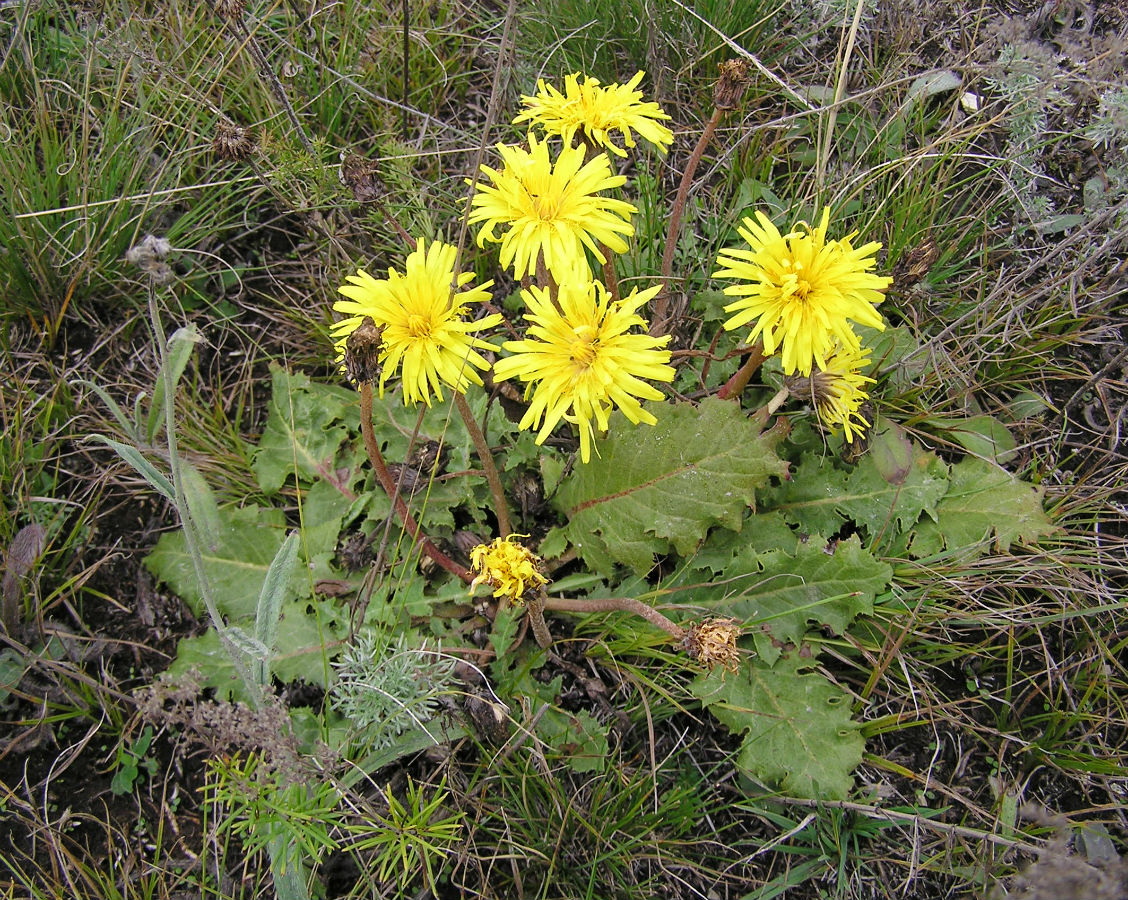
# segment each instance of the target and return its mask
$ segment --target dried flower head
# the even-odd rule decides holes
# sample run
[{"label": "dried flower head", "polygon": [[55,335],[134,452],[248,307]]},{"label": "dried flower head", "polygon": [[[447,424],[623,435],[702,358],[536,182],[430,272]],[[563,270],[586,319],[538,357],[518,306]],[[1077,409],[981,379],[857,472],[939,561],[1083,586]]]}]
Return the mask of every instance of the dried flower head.
[{"label": "dried flower head", "polygon": [[351,192],[355,200],[361,203],[373,202],[383,197],[386,191],[382,181],[378,176],[379,162],[351,153],[343,153],[340,169],[340,180]]},{"label": "dried flower head", "polygon": [[[532,395],[531,403],[518,426],[523,429],[541,426],[536,441],[541,444],[563,418],[579,427],[581,462],[589,462],[594,430],[606,431],[610,411],[617,406],[632,423],[656,424],[656,418],[641,406],[639,399],[662,400],[662,393],[642,379],[671,382],[676,372],[669,364],[670,352],[664,348],[670,336],[652,337],[646,333],[646,321],[637,313],[661,288],[635,291],[621,301],[612,301],[602,283],[587,281],[562,282],[555,303],[549,290],[534,286],[522,293],[528,309],[524,317],[530,324],[524,340],[504,342],[503,347],[513,355],[497,362],[493,370],[496,381],[517,377],[528,384],[525,396]],[[641,333],[630,333],[636,326]]]},{"label": "dried flower head", "polygon": [[832,428],[842,426],[847,443],[852,443],[855,436],[860,436],[870,424],[860,412],[867,400],[866,385],[875,383],[874,379],[860,373],[869,363],[870,348],[855,348],[838,345],[828,354],[823,368],[813,370],[809,376],[792,375],[785,377],[785,384],[792,395],[810,400],[823,424]]},{"label": "dried flower head", "polygon": [[504,597],[515,603],[522,603],[526,591],[539,589],[549,582],[540,572],[540,559],[524,546],[516,542],[515,538],[528,536],[512,534],[503,538],[499,537],[489,544],[481,544],[471,550],[471,570],[477,573],[471,584],[471,593],[480,584],[484,583],[493,588],[493,596],[497,598]]},{"label": "dried flower head", "polygon": [[719,76],[714,88],[714,105],[719,109],[727,111],[734,109],[739,105],[745,90],[751,79],[749,75],[750,63],[745,59],[734,59],[719,63]]},{"label": "dried flower head", "polygon": [[222,159],[235,160],[244,160],[250,157],[256,149],[256,145],[250,131],[245,128],[221,119],[216,125],[212,143],[212,149],[215,154]]},{"label": "dried flower head", "polygon": [[817,228],[803,223],[784,236],[762,212],[744,219],[738,231],[749,247],[722,249],[714,277],[739,279],[739,283],[723,289],[725,294],[741,298],[725,306],[725,311],[735,314],[723,324],[728,331],[754,323],[747,342],[761,338],[767,355],[780,351],[784,373],[810,375],[813,365],[826,369],[827,358],[837,345],[858,349],[859,342],[850,321],[884,330],[884,324],[874,305],[881,302],[891,280],[868,271],[877,265],[873,255],[882,245],[874,241],[855,249],[850,242],[857,232],[838,240],[828,240],[829,210],[825,208]]},{"label": "dried flower head", "polygon": [[155,284],[165,284],[173,278],[173,270],[165,261],[172,249],[171,244],[167,239],[148,234],[137,244],[128,249],[125,255],[126,261],[142,270],[151,280]]},{"label": "dried flower head", "polygon": [[[629,247],[623,236],[634,233],[629,217],[638,210],[632,204],[598,193],[622,186],[627,178],[613,173],[607,154],[600,153],[585,161],[584,147],[564,147],[555,161],[549,157],[548,145],[529,135],[529,150],[519,145],[498,145],[505,166],[500,172],[484,164],[480,169],[493,184],[480,183],[471,201],[470,223],[484,223],[476,238],[480,247],[486,242],[500,243],[500,262],[505,269],[512,265],[517,279],[536,273],[538,256],[559,282],[576,271],[590,271],[583,248],[589,249],[602,264],[607,261],[599,245],[621,254]],[[505,229],[500,235],[494,233],[499,226]]]},{"label": "dried flower head", "polygon": [[474,273],[454,273],[457,247],[436,241],[429,245],[420,237],[415,251],[408,256],[403,274],[389,267],[387,279],[376,279],[361,269],[338,290],[348,299],[336,301],[333,309],[348,316],[332,328],[339,360],[343,361],[348,338],[369,318],[381,330],[382,346],[378,360],[381,395],[388,377],[402,369],[403,395],[406,406],[422,401],[430,405],[432,392],[442,401],[442,384],[464,393],[469,383],[482,384],[476,369],[489,369],[489,363],[476,349],[496,350],[492,344],[472,336],[474,332],[497,325],[503,317],[496,313],[471,322],[462,318],[470,304],[488,301],[491,282],[462,291],[458,290],[474,279]]},{"label": "dried flower head", "polygon": [[737,672],[741,660],[737,642],[742,630],[735,619],[727,618],[713,618],[689,625],[682,641],[682,647],[690,657],[702,663],[710,669],[720,666],[728,671]]},{"label": "dried flower head", "polygon": [[246,0],[214,0],[213,7],[216,14],[222,19],[229,21],[241,21],[244,17],[246,9]]},{"label": "dried flower head", "polygon": [[381,367],[379,362],[380,354],[383,348],[382,336],[385,326],[377,326],[371,316],[365,316],[360,324],[345,340],[343,360],[346,375],[350,381],[359,386],[364,383],[376,381],[379,376]]},{"label": "dried flower head", "polygon": [[613,139],[616,132],[620,134],[626,147],[633,148],[636,144],[634,137],[635,132],[665,152],[672,143],[673,133],[660,121],[671,119],[656,102],[642,102],[643,93],[636,89],[645,74],[640,70],[628,83],[602,86],[597,79],[585,76],[581,85],[578,73],[566,76],[564,93],[540,79],[535,96],[524,95],[521,99],[527,110],[514,118],[514,125],[526,121],[544,128],[547,134],[560,135],[566,145],[571,145],[578,132],[593,145],[601,146],[621,157],[627,157],[626,150],[616,144]]}]

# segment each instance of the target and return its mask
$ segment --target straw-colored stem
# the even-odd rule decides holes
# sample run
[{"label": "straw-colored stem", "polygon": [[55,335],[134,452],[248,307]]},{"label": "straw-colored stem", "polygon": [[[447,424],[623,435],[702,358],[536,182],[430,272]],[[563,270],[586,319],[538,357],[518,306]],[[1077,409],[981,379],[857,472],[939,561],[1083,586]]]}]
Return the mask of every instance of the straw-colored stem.
[{"label": "straw-colored stem", "polygon": [[463,394],[454,390],[455,404],[465,424],[483,468],[493,498],[496,516],[501,537],[505,537],[512,533],[511,520],[507,505],[507,501],[489,445]]},{"label": "straw-colored stem", "polygon": [[620,597],[578,599],[580,598],[547,597],[544,604],[544,609],[554,611],[585,613],[613,611],[620,611],[638,615],[678,640],[682,640],[686,633],[685,629],[675,623],[657,610],[634,598]]},{"label": "straw-colored stem", "polygon": [[363,382],[360,387],[360,409],[362,433],[367,452],[378,480],[388,496],[404,528],[419,545],[421,550],[441,567],[469,584],[473,579],[471,573],[442,552],[425,535],[410,513],[384,460],[377,441],[372,424],[372,413],[373,391],[371,382]]},{"label": "straw-colored stem", "polygon": [[790,395],[790,390],[785,386],[778,391],[760,411],[765,417],[773,415],[786,401]]}]

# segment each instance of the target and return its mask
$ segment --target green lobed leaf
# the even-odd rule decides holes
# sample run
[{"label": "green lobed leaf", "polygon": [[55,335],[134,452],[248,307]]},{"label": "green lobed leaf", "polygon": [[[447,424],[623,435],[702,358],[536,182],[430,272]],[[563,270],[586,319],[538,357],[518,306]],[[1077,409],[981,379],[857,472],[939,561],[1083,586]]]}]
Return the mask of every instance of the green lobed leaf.
[{"label": "green lobed leaf", "polygon": [[604,771],[609,751],[606,726],[602,725],[585,710],[570,712],[549,708],[541,718],[536,727],[537,736],[551,748],[562,755],[563,759],[572,770],[579,773]]},{"label": "green lobed leaf", "polygon": [[937,506],[937,522],[924,520],[916,529],[910,545],[911,553],[918,558],[933,555],[945,550],[959,550],[980,547],[985,550],[992,538],[996,550],[1007,551],[1015,541],[1032,542],[1057,530],[1043,510],[1041,488],[1022,481],[994,464],[970,456],[951,467],[950,489]]},{"label": "green lobed leaf", "polygon": [[844,471],[827,457],[807,457],[790,480],[766,494],[790,522],[811,534],[835,535],[848,521],[864,528],[871,541],[890,531],[908,531],[926,511],[934,519],[937,504],[948,490],[947,466],[933,454],[914,444],[908,449],[887,432],[876,437],[878,452],[865,455],[852,471]]},{"label": "green lobed leaf", "polygon": [[655,426],[632,426],[621,414],[612,418],[609,436],[596,444],[598,455],[585,465],[579,465],[561,486],[553,503],[567,515],[566,535],[587,563],[598,571],[608,572],[615,563],[623,563],[641,574],[653,566],[654,556],[674,550],[686,556],[704,539],[710,527],[719,524],[739,532],[746,509],[755,505],[755,491],[772,477],[785,475],[786,465],[773,451],[780,435],[763,432],[736,403],[708,398],[699,405],[685,403],[653,407],[659,422]]},{"label": "green lobed leaf", "polygon": [[[285,525],[283,511],[255,506],[219,510],[219,533],[214,541],[216,549],[202,548],[203,564],[221,613],[234,619],[253,618],[268,569],[283,542]],[[182,530],[163,534],[143,564],[187,603],[197,615],[203,614],[204,606],[195,573]],[[303,579],[296,577],[288,583],[286,596],[291,599],[303,591]]]},{"label": "green lobed leaf", "polygon": [[731,731],[745,733],[735,764],[757,781],[794,796],[824,800],[846,800],[853,783],[852,774],[861,761],[865,742],[850,715],[849,695],[818,673],[803,671],[810,663],[793,654],[770,667],[754,661],[735,674],[718,668],[695,679],[688,688]]},{"label": "green lobed leaf", "polygon": [[678,579],[687,583],[695,579],[699,583],[677,594],[679,600],[687,605],[703,607],[716,614],[733,617],[750,626],[759,656],[770,663],[778,659],[784,646],[799,644],[812,625],[825,626],[841,635],[858,615],[872,612],[875,597],[886,590],[892,579],[892,568],[865,551],[856,535],[836,543],[829,554],[824,540],[816,536],[804,542],[796,539],[794,552],[772,551],[758,554],[751,550],[734,556],[729,566],[712,578],[701,580],[698,569],[686,572]]},{"label": "green lobed leaf", "polygon": [[988,415],[952,418],[946,417],[933,417],[922,419],[919,424],[957,443],[972,454],[1001,463],[1006,463],[1015,457],[1017,442],[1007,427],[997,419]]},{"label": "green lobed leaf", "polygon": [[253,466],[260,487],[269,494],[278,492],[291,474],[309,480],[333,471],[337,451],[348,436],[348,430],[343,422],[347,412],[355,416],[353,405],[358,401],[349,393],[339,388],[312,383],[308,376],[289,372],[276,365],[272,365],[272,395],[267,423],[255,454]]}]

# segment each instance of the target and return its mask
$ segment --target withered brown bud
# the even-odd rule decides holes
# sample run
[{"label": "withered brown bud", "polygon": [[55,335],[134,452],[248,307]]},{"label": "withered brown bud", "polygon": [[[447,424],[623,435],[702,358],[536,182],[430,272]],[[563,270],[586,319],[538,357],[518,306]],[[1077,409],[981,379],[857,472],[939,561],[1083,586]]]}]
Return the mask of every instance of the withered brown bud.
[{"label": "withered brown bud", "polygon": [[922,281],[939,257],[940,249],[934,238],[928,236],[899,259],[895,265],[892,272],[893,283],[892,290],[902,292]]},{"label": "withered brown bud", "polygon": [[433,473],[441,473],[445,468],[449,455],[449,447],[433,440],[425,440],[416,444],[406,461],[407,465],[416,470],[421,475],[428,479]]},{"label": "withered brown bud", "polygon": [[352,153],[343,155],[340,170],[340,179],[350,190],[357,201],[363,203],[378,201],[386,192],[384,185],[377,175],[378,162]]},{"label": "withered brown bud", "polygon": [[719,64],[719,76],[714,88],[714,104],[719,109],[727,111],[734,109],[738,106],[751,79],[749,73],[750,65],[748,61],[743,59],[726,60]]},{"label": "withered brown bud", "polygon": [[484,543],[483,539],[478,535],[470,531],[464,530],[457,530],[453,536],[453,542],[460,554],[468,560],[472,549]]},{"label": "withered brown bud", "polygon": [[244,160],[250,157],[255,149],[255,142],[248,129],[238,126],[226,121],[222,120],[217,123],[212,142],[212,150],[219,158],[231,160]]},{"label": "withered brown bud", "polygon": [[216,14],[224,20],[239,21],[244,18],[246,7],[246,0],[214,0],[213,8]]},{"label": "withered brown bud", "polygon": [[349,380],[358,385],[376,381],[379,376],[381,368],[379,358],[383,345],[383,326],[377,327],[372,317],[365,317],[361,324],[348,336],[345,343],[344,362],[346,374]]},{"label": "withered brown bud", "polygon": [[682,647],[690,657],[702,663],[710,669],[720,666],[731,672],[735,672],[739,669],[740,657],[737,641],[741,633],[741,629],[736,620],[728,618],[714,618],[688,626],[685,636],[682,640]]}]

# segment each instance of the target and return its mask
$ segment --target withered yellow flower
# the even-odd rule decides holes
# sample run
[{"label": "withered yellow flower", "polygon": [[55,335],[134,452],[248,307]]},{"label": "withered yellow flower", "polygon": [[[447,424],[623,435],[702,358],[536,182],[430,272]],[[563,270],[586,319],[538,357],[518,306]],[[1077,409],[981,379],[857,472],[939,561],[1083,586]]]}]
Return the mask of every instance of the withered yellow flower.
[{"label": "withered yellow flower", "polygon": [[837,345],[826,358],[823,369],[814,369],[809,377],[795,375],[786,377],[785,382],[792,395],[810,400],[820,420],[830,428],[842,427],[847,443],[852,443],[855,436],[860,436],[870,424],[859,411],[868,398],[865,388],[876,380],[860,373],[869,363],[870,348],[858,349]]},{"label": "withered yellow flower", "polygon": [[505,537],[499,537],[489,544],[481,544],[473,548],[470,553],[472,571],[477,573],[470,586],[471,592],[480,584],[486,583],[493,589],[493,596],[497,598],[504,597],[515,603],[522,602],[526,591],[538,589],[549,583],[539,570],[540,558],[514,539],[528,536],[511,534]]}]

